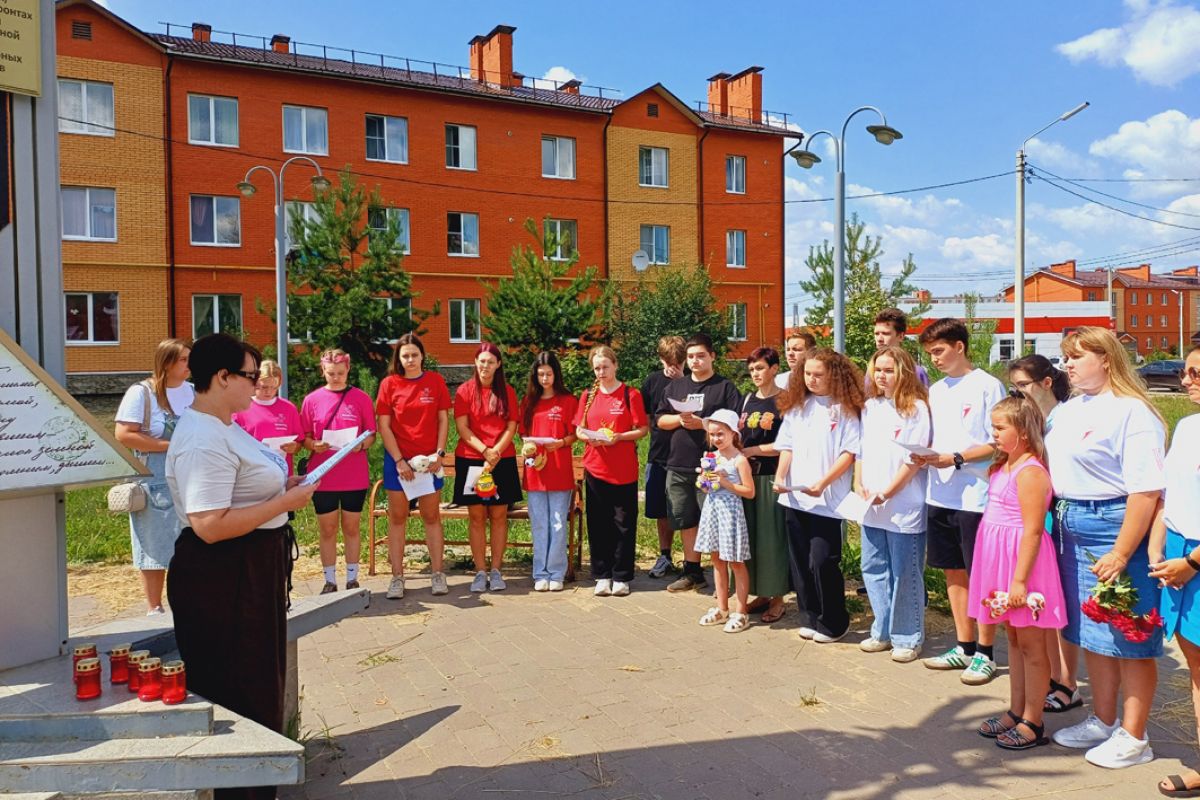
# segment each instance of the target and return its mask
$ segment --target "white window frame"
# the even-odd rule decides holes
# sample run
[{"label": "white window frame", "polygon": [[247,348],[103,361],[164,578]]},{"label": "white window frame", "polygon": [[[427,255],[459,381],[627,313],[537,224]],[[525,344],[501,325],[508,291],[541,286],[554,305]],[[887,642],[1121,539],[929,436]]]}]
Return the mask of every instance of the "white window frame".
[{"label": "white window frame", "polygon": [[[639,233],[639,247],[649,255],[650,264],[657,265],[666,265],[670,263],[670,255],[671,243],[670,226],[656,225],[641,225]],[[665,254],[657,253],[657,246],[656,232],[660,229],[665,230]],[[646,231],[650,232],[650,248],[646,249]]]},{"label": "white window frame", "polygon": [[[187,97],[188,105],[188,140],[189,144],[204,146],[232,148],[239,148],[240,138],[240,121],[238,99],[230,97],[189,93]],[[234,142],[222,142],[216,141],[217,130],[216,117],[216,109],[218,102],[232,103],[234,116]],[[195,135],[192,114],[192,100],[207,100],[209,117],[210,139],[200,139]]]},{"label": "white window frame", "polygon": [[[378,162],[400,164],[407,164],[409,160],[409,131],[407,118],[367,113],[364,119],[364,144],[372,139],[367,132],[367,126],[372,118],[382,120],[384,134],[382,139],[384,154],[384,158],[373,158],[369,155],[365,155],[366,160]],[[394,157],[388,145],[389,139],[389,131],[393,125],[402,127],[403,152]],[[365,148],[364,152],[368,153],[370,148]]]},{"label": "white window frame", "polygon": [[[449,211],[447,215],[447,255],[456,258],[480,258],[480,241],[479,214],[472,212],[463,212]],[[459,226],[458,233],[463,249],[458,252],[450,250],[451,222],[451,217],[459,217]],[[474,246],[475,252],[468,252],[466,248],[467,242],[465,220],[468,216],[475,219],[475,235]]]},{"label": "white window frame", "polygon": [[1153,291],[1146,291],[1146,305],[1150,306],[1154,305],[1153,295]]},{"label": "white window frame", "polygon": [[[544,223],[543,232],[544,240],[549,237],[552,228],[557,242],[557,249],[552,252],[547,252],[546,257],[553,261],[568,261],[574,253],[578,253],[578,224],[576,220],[568,219],[553,219],[547,218]],[[564,255],[562,249],[562,232],[564,224],[571,227],[571,237],[572,251]]]},{"label": "white window frame", "polygon": [[[74,339],[66,338],[65,342],[66,346],[114,346],[120,344],[120,307],[119,292],[80,292],[68,291],[63,294],[64,312],[64,336],[66,336],[66,325],[69,317],[68,304],[68,299],[73,296],[85,297],[87,312],[87,339]],[[114,322],[115,339],[96,341],[95,336],[95,300],[98,295],[110,296],[116,300],[116,312]]]},{"label": "white window frame", "polygon": [[[67,78],[58,78],[59,94],[59,118],[58,131],[62,133],[111,137],[115,137],[116,116],[115,111],[115,89],[113,83]],[[67,84],[75,84],[80,86],[82,120],[76,121],[65,117],[62,106],[63,88]],[[94,122],[89,114],[89,95],[94,92],[99,92],[107,95],[112,104],[112,122]]]},{"label": "white window frame", "polygon": [[1168,327],[1168,324],[1166,315],[1160,315],[1160,328],[1164,328]]},{"label": "white window frame", "polygon": [[[638,176],[639,186],[645,188],[669,188],[669,148],[649,146],[639,146],[638,163]],[[656,155],[661,154],[661,164],[662,170],[661,183],[654,182],[656,177],[655,168]],[[644,182],[643,163],[643,158],[648,158],[649,174],[648,179],[650,183]]]},{"label": "white window frame", "polygon": [[[197,327],[196,302],[197,298],[212,298],[213,302],[212,309],[212,333],[224,332],[236,335],[241,333],[244,329],[244,299],[242,294],[224,293],[198,293],[192,295],[192,326],[193,340],[201,336]],[[238,331],[223,331],[220,327],[220,298],[237,298],[238,306]]]},{"label": "white window frame", "polygon": [[[240,198],[214,195],[193,194],[189,196],[189,201],[187,209],[189,224],[189,240],[191,245],[206,247],[241,247]],[[238,238],[237,242],[217,242],[216,200],[229,200],[235,202],[238,210],[238,223],[237,228]],[[210,206],[212,210],[214,242],[204,242],[195,240],[195,234],[192,221],[192,202],[197,199],[206,198],[211,201]]]},{"label": "white window frame", "polygon": [[[448,325],[450,329],[449,342],[454,343],[479,343],[481,339],[481,302],[479,298],[450,298],[449,303]],[[474,338],[470,338],[468,327],[470,323],[470,314],[466,305],[471,303],[471,308],[477,320],[475,324]],[[456,303],[461,324],[459,331],[455,331],[453,325]]]},{"label": "white window frame", "polygon": [[[385,296],[372,298],[378,302],[384,303],[390,309],[394,309],[399,298]],[[413,308],[412,301],[412,297],[402,299],[403,303],[406,307],[409,320],[412,321]],[[398,340],[398,337],[386,340],[388,344],[394,345]]]},{"label": "white window frame", "polygon": [[[551,179],[564,180],[576,180],[576,142],[574,138],[551,135],[543,135],[541,139],[542,143],[542,177]],[[554,145],[554,172],[546,173],[546,153],[545,149],[548,144]],[[563,165],[564,143],[569,144],[570,153],[568,174],[559,173]]]},{"label": "white window frame", "polygon": [[[118,238],[117,226],[118,218],[116,195],[116,188],[102,187],[60,186],[60,201],[65,208],[65,193],[82,191],[87,212],[85,216],[86,226],[86,233],[81,235],[69,234],[63,229],[61,239],[67,241],[117,242]],[[109,237],[95,236],[92,229],[92,216],[94,204],[92,197],[92,192],[112,192],[113,222],[113,235]],[[63,225],[66,225],[66,216],[64,212],[63,217]]]},{"label": "white window frame", "polygon": [[[400,230],[401,236],[397,243],[401,246],[396,251],[408,256],[411,252],[411,215],[409,209],[396,207],[379,207],[368,209],[368,229],[373,230],[382,230],[371,225],[371,214],[378,211],[384,211],[388,225],[394,217],[400,216]],[[383,300],[392,298],[379,298]]]},{"label": "white window frame", "polygon": [[747,267],[746,248],[747,231],[738,229],[729,229],[726,233],[726,267],[743,269]]},{"label": "white window frame", "polygon": [[1139,319],[1137,314],[1132,314],[1130,317],[1130,328],[1138,328],[1138,319]]},{"label": "white window frame", "polygon": [[315,203],[306,201],[285,201],[285,238],[284,245],[286,254],[295,250],[298,246],[293,234],[293,217],[292,212],[294,208],[299,208],[302,218],[306,221],[318,221],[320,216],[317,212]]},{"label": "white window frame", "polygon": [[[746,168],[747,160],[745,156],[735,155],[726,155],[726,193],[737,194],[746,194]],[[740,165],[740,188],[738,188],[738,179],[739,163]],[[734,169],[731,175],[731,167]]]},{"label": "white window frame", "polygon": [[[447,169],[463,171],[477,171],[478,165],[478,132],[476,127],[459,123],[445,123],[445,134],[448,135],[451,128],[458,130],[458,144],[452,145],[446,140],[445,145],[445,165]],[[464,155],[467,151],[462,141],[462,133],[465,129],[471,131],[471,144],[469,152],[470,165],[466,165]],[[451,147],[455,148],[459,163],[455,165],[450,163]]]},{"label": "white window frame", "polygon": [[1169,305],[1168,293],[1164,291],[1161,295],[1161,305],[1165,306]]},{"label": "white window frame", "polygon": [[1154,326],[1153,319],[1153,315],[1147,314],[1145,318],[1145,328],[1153,328]]},{"label": "white window frame", "polygon": [[[748,341],[748,308],[746,303],[731,303],[727,305],[731,327],[729,338],[730,341]],[[738,335],[739,321],[741,325],[741,336]]]},{"label": "white window frame", "polygon": [[1130,300],[1130,305],[1137,305],[1137,296],[1138,298],[1137,292],[1132,291],[1129,292]]},{"label": "white window frame", "polygon": [[[327,156],[329,143],[329,119],[328,110],[324,108],[287,104],[283,104],[281,113],[282,121],[282,145],[283,152],[304,154],[309,155]],[[308,117],[310,113],[318,113],[324,117],[325,137],[325,145],[323,149],[312,149],[308,141]],[[290,149],[287,145],[287,113],[289,109],[301,111],[301,149]]]},{"label": "white window frame", "polygon": [[1170,345],[1168,342],[1168,337],[1164,336],[1160,336],[1160,351],[1167,352]]}]

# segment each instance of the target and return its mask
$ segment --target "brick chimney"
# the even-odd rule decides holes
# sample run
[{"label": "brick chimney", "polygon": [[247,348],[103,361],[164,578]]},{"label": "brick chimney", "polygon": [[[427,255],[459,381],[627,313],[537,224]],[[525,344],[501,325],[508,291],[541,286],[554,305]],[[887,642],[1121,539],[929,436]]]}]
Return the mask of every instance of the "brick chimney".
[{"label": "brick chimney", "polygon": [[506,88],[520,85],[520,79],[513,73],[512,36],[516,29],[514,26],[498,25],[486,36],[476,36],[469,40],[471,79]]},{"label": "brick chimney", "polygon": [[286,53],[290,52],[290,37],[280,34],[274,34],[270,41],[271,49],[276,52],[282,53]]},{"label": "brick chimney", "polygon": [[212,26],[201,22],[193,22],[192,27],[192,37],[194,41],[201,42],[211,42]]},{"label": "brick chimney", "polygon": [[1176,269],[1171,272],[1172,275],[1176,275],[1190,277],[1200,277],[1200,267],[1196,266],[1191,266],[1183,268]]},{"label": "brick chimney", "polygon": [[1072,280],[1076,278],[1076,260],[1069,260],[1067,261],[1050,265],[1049,270],[1051,273],[1059,275]]},{"label": "brick chimney", "polygon": [[708,78],[708,106],[711,113],[726,117],[729,113],[728,80],[731,76],[727,73],[720,72]]},{"label": "brick chimney", "polygon": [[577,95],[580,94],[581,82],[577,79],[571,79],[559,85],[558,90],[564,92]]},{"label": "brick chimney", "polygon": [[1148,281],[1151,281],[1150,264],[1141,264],[1136,267],[1120,268],[1117,271],[1118,273]]},{"label": "brick chimney", "polygon": [[752,66],[728,78],[728,102],[730,115],[747,119],[754,122],[760,122],[762,118],[762,80],[761,73],[764,68],[757,66]]}]

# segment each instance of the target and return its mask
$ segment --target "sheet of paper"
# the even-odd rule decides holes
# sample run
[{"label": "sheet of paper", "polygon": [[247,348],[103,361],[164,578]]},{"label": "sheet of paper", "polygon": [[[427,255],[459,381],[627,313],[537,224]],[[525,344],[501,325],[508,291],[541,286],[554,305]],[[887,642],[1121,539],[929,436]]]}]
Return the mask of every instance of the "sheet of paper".
[{"label": "sheet of paper", "polygon": [[784,485],[780,487],[784,492],[806,492],[809,487],[803,485],[799,485],[793,486]]},{"label": "sheet of paper", "polygon": [[475,488],[477,482],[483,471],[483,466],[473,466],[468,469],[465,480],[463,494],[466,495],[476,495]]},{"label": "sheet of paper", "polygon": [[851,491],[835,508],[836,513],[844,519],[853,521],[861,524],[869,508],[868,502],[860,495]]},{"label": "sheet of paper", "polygon": [[702,398],[691,397],[682,401],[668,398],[670,404],[675,411],[681,413],[690,412],[694,414],[700,412],[703,407],[703,402]]},{"label": "sheet of paper", "polygon": [[580,427],[579,433],[584,440],[607,441],[608,437],[597,431],[581,428]]},{"label": "sheet of paper", "polygon": [[295,434],[290,436],[270,437],[265,437],[262,441],[265,445],[276,452],[283,453],[282,449],[282,445],[288,444],[297,441]]},{"label": "sheet of paper", "polygon": [[327,429],[323,431],[321,441],[327,443],[334,449],[340,449],[345,447],[358,436],[358,429],[356,425],[355,427],[333,430]]},{"label": "sheet of paper", "polygon": [[409,501],[426,495],[433,494],[435,491],[433,474],[428,472],[415,472],[413,480],[409,481],[400,478],[400,482],[405,496]]},{"label": "sheet of paper", "polygon": [[302,482],[305,485],[310,485],[318,481],[334,467],[352,452],[353,448],[364,441],[370,436],[371,432],[367,431],[354,438],[317,467],[307,474]]},{"label": "sheet of paper", "polygon": [[532,443],[536,445],[543,446],[558,440],[553,437],[540,437],[528,436],[522,438],[522,442]]},{"label": "sheet of paper", "polygon": [[892,440],[894,444],[906,450],[915,455],[927,457],[938,455],[937,451],[925,446],[910,444]]}]

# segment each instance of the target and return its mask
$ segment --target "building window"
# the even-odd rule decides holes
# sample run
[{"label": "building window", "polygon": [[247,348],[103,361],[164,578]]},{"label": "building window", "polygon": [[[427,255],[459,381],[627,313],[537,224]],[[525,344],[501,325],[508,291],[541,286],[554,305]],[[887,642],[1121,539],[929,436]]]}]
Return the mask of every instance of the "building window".
[{"label": "building window", "polygon": [[726,156],[726,192],[742,194],[746,193],[746,158],[743,156]]},{"label": "building window", "polygon": [[542,144],[542,177],[565,179],[572,179],[576,178],[575,167],[575,140],[570,138],[551,136],[543,136],[541,140]]},{"label": "building window", "polygon": [[557,261],[567,261],[577,252],[577,224],[575,220],[546,219],[544,229],[544,237],[546,241],[546,258]]},{"label": "building window", "polygon": [[366,119],[366,159],[404,164],[408,162],[408,126],[406,118],[367,114]]},{"label": "building window", "polygon": [[1161,295],[1161,305],[1165,306],[1169,305],[1167,292],[1163,292]]},{"label": "building window", "polygon": [[476,147],[476,127],[456,124],[446,124],[445,129],[446,157],[446,168],[470,170],[477,170]]},{"label": "building window", "polygon": [[285,237],[285,253],[298,248],[304,233],[304,223],[316,222],[320,219],[314,203],[299,201],[285,201],[286,214]]},{"label": "building window", "polygon": [[62,206],[62,239],[73,240],[116,241],[115,190],[104,188],[78,187],[62,187],[60,191]]},{"label": "building window", "polygon": [[239,198],[192,195],[190,199],[190,242],[195,245],[222,246],[240,246],[240,203]]},{"label": "building window", "polygon": [[1145,317],[1145,327],[1149,328],[1153,328],[1153,316],[1148,313]]},{"label": "building window", "polygon": [[639,184],[643,186],[664,188],[668,186],[668,149],[655,147],[639,147]]},{"label": "building window", "polygon": [[640,229],[640,247],[649,256],[650,264],[668,264],[670,260],[670,226],[642,225]]},{"label": "building window", "polygon": [[736,303],[728,305],[728,311],[730,323],[730,335],[729,337],[731,341],[743,341],[747,340],[747,305],[744,303]]},{"label": "building window", "polygon": [[1129,292],[1129,301],[1130,305],[1137,305],[1137,298],[1138,296],[1136,292]]},{"label": "building window", "polygon": [[95,293],[65,293],[65,330],[67,343],[88,343],[113,344],[119,342],[119,309],[118,294],[114,292],[99,292]]},{"label": "building window", "polygon": [[242,333],[242,295],[228,294],[219,295],[193,295],[193,338],[220,332],[238,336]]},{"label": "building window", "polygon": [[303,153],[313,155],[328,155],[328,115],[326,109],[318,108],[283,105],[283,124],[284,128],[283,147],[285,152]]},{"label": "building window", "polygon": [[1135,314],[1130,316],[1130,327],[1134,328],[1138,327],[1138,316]]},{"label": "building window", "polygon": [[1151,306],[1154,304],[1152,292],[1146,291],[1146,305]]},{"label": "building window", "polygon": [[1163,351],[1166,351],[1169,346],[1167,337],[1164,336],[1160,338],[1160,346]]},{"label": "building window", "polygon": [[480,315],[480,299],[450,299],[450,342],[455,343],[471,343],[480,341],[479,319]]},{"label": "building window", "polygon": [[1097,293],[1094,291],[1087,291],[1087,301],[1097,301]]},{"label": "building window", "polygon": [[1148,352],[1153,350],[1153,341],[1151,337],[1146,337],[1146,348]]},{"label": "building window", "polygon": [[657,103],[648,103],[646,107],[648,117],[659,117],[659,108]]},{"label": "building window", "polygon": [[391,225],[395,225],[397,229],[397,250],[405,255],[409,254],[411,241],[410,236],[409,209],[403,208],[383,208],[375,207],[368,210],[368,227],[375,231],[384,231]]},{"label": "building window", "polygon": [[114,93],[112,84],[78,80],[58,79],[59,105],[59,131],[65,133],[111,136],[115,136],[114,119]]},{"label": "building window", "polygon": [[1165,328],[1168,326],[1167,319],[1166,315],[1160,315],[1160,327]]},{"label": "building window", "polygon": [[746,231],[742,230],[728,230],[726,236],[726,250],[727,252],[726,263],[728,267],[746,267]]},{"label": "building window", "polygon": [[473,213],[451,212],[447,216],[448,221],[447,226],[448,230],[447,251],[448,255],[459,256],[479,256],[479,232],[478,215]]},{"label": "building window", "polygon": [[237,147],[239,143],[238,120],[238,99],[231,98],[197,95],[188,95],[189,126],[188,131],[188,143],[204,145]]},{"label": "building window", "polygon": [[[412,298],[376,297],[375,300],[385,305],[391,311],[400,310],[402,319],[412,321]],[[390,344],[394,345],[398,338],[393,338],[385,341]]]},{"label": "building window", "polygon": [[999,360],[1005,362],[1013,359],[1014,341],[1012,338],[999,338]]}]

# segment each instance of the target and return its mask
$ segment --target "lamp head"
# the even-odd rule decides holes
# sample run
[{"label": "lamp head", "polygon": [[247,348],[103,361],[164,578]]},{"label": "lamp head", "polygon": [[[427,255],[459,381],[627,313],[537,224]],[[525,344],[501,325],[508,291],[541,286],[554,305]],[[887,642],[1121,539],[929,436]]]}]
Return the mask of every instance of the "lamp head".
[{"label": "lamp head", "polygon": [[242,195],[248,198],[253,196],[256,192],[256,187],[250,182],[245,180],[238,183],[237,188]]},{"label": "lamp head", "polygon": [[319,192],[323,192],[328,191],[331,187],[331,183],[328,178],[321,174],[316,174],[311,179],[311,185],[314,191]]},{"label": "lamp head", "polygon": [[821,162],[821,158],[816,154],[808,150],[793,150],[790,154],[799,166],[805,169],[810,169],[816,164]]},{"label": "lamp head", "polygon": [[1091,102],[1086,101],[1060,116],[1059,121],[1065,121],[1089,107]]},{"label": "lamp head", "polygon": [[885,145],[890,145],[897,140],[904,137],[896,128],[886,125],[873,125],[867,126],[867,131],[873,135],[878,143]]}]

